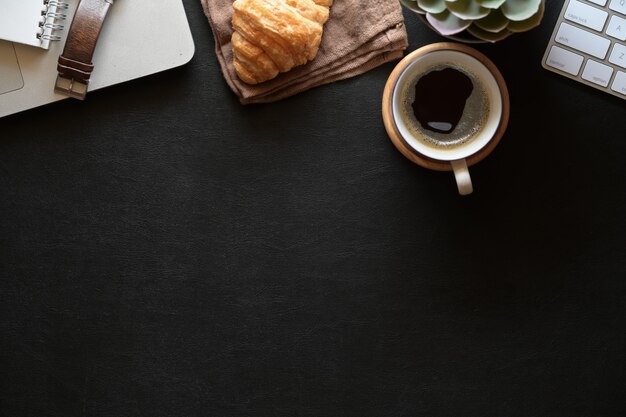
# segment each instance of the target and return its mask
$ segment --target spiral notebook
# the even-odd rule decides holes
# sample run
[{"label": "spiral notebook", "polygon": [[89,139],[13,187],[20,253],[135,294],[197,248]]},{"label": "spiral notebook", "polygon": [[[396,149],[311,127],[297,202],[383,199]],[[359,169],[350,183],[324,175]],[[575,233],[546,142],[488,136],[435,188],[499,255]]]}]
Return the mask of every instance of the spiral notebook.
[{"label": "spiral notebook", "polygon": [[[0,64],[0,117],[63,99],[68,97],[54,92],[57,70],[57,60],[63,49],[67,33],[80,0],[0,0],[0,40]],[[89,86],[89,92],[173,68],[187,63],[194,54],[194,45],[182,0],[126,0],[116,2],[112,5],[100,35],[93,59],[95,67]]]},{"label": "spiral notebook", "polygon": [[68,7],[67,3],[50,0],[0,0],[0,39],[48,49],[51,41],[59,39],[59,35],[55,34],[55,31],[64,29],[63,21],[68,17],[64,12]]}]

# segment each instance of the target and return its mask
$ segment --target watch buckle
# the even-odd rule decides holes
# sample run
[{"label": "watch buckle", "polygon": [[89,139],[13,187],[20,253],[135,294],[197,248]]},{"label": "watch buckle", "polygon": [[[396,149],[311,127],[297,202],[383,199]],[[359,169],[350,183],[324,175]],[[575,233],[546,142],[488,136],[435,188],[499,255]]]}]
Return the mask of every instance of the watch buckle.
[{"label": "watch buckle", "polygon": [[87,93],[88,84],[81,81],[76,80],[73,78],[67,78],[60,75],[57,75],[54,91],[57,93],[80,100],[84,100]]}]

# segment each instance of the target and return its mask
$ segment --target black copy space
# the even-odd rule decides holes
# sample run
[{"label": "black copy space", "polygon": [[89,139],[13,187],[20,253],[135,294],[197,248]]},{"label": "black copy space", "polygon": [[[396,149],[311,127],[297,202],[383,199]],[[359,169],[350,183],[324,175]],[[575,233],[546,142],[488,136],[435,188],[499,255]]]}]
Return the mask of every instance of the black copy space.
[{"label": "black copy space", "polygon": [[[227,88],[215,60],[213,38],[198,1],[185,0],[197,50],[188,66],[89,95],[85,103],[66,101],[0,120],[0,411],[2,416],[489,416],[623,416],[626,276],[625,102],[541,69],[540,62],[562,2],[550,2],[542,27],[497,44],[477,47],[498,65],[509,85],[512,106],[509,129],[493,155],[471,169],[476,193],[463,199],[456,194],[453,176],[424,170],[403,159],[386,137],[380,114],[381,93],[394,64],[269,105],[241,107]],[[411,48],[441,40],[406,12]]]}]

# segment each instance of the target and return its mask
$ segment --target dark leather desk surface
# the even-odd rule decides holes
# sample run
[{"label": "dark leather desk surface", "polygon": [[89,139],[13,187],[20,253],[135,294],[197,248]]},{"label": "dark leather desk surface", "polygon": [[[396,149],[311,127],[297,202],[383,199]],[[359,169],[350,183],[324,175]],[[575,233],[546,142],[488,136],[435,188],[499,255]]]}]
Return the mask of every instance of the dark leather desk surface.
[{"label": "dark leather desk surface", "polygon": [[[562,2],[550,2],[541,28],[480,49],[499,66],[510,87],[512,110],[509,130],[493,155],[472,169],[476,194],[459,198],[451,174],[428,171],[405,160],[387,139],[379,113],[383,85],[394,64],[269,105],[241,107],[227,88],[217,66],[212,36],[198,1],[184,1],[197,47],[195,58],[185,67],[91,94],[86,102],[67,101],[0,120],[0,411],[2,417],[239,416],[595,416],[626,416],[624,393],[626,297],[626,102],[541,69],[540,61]],[[441,40],[406,13],[411,48]]]}]

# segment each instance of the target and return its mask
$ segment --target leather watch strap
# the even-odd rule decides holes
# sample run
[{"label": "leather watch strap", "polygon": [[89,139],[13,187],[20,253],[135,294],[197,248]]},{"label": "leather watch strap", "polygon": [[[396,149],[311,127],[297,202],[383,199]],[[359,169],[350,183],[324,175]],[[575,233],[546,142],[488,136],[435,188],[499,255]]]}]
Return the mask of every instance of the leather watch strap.
[{"label": "leather watch strap", "polygon": [[81,100],[85,98],[90,77],[94,67],[92,59],[100,32],[109,9],[114,0],[80,0],[69,31],[63,52],[59,58],[57,69],[59,73],[55,87],[55,91]]}]

